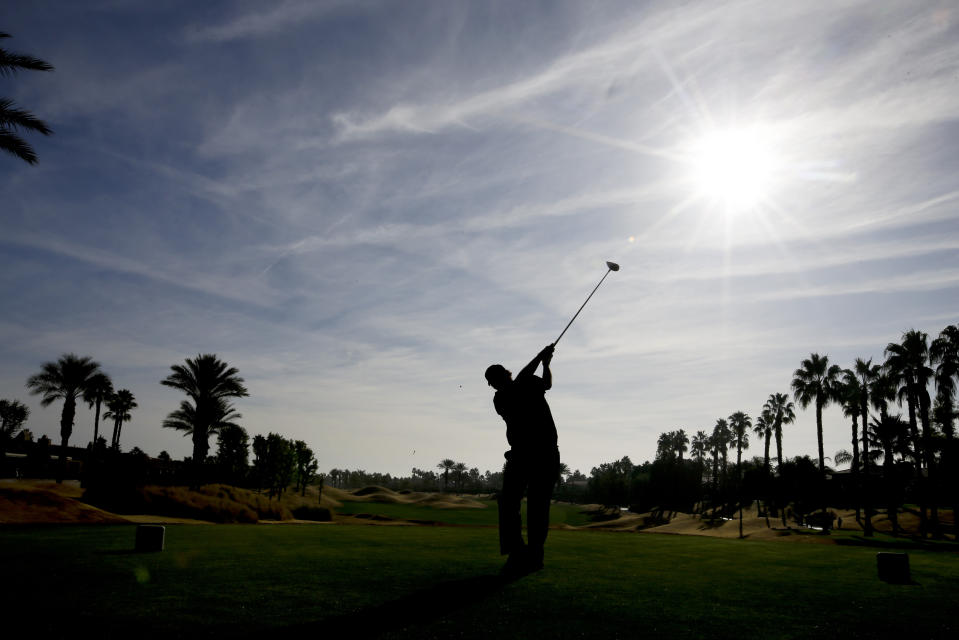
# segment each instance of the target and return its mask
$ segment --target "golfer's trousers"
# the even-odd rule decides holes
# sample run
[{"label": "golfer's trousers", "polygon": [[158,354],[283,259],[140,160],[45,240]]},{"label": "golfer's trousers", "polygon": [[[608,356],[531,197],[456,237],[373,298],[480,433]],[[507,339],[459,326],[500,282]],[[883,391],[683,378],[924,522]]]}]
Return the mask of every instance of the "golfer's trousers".
[{"label": "golfer's trousers", "polygon": [[559,450],[554,448],[530,453],[513,450],[506,453],[507,462],[504,468],[503,488],[498,497],[499,519],[499,533],[501,554],[508,554],[523,547],[521,512],[522,499],[525,493],[527,497],[527,535],[529,548],[540,553],[547,537],[550,505],[554,485],[558,476],[559,466]]}]

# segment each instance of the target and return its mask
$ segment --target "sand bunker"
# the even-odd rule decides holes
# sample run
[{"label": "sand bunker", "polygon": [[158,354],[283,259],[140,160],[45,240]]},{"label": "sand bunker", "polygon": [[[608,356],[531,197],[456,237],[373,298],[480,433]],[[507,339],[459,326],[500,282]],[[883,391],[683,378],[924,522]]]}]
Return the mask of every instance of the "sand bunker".
[{"label": "sand bunker", "polygon": [[[738,518],[728,519],[703,517],[699,515],[679,512],[651,512],[639,514],[624,512],[615,517],[609,517],[610,511],[598,505],[589,505],[583,511],[590,514],[598,521],[579,527],[562,527],[567,529],[596,530],[706,536],[726,538],[738,538],[740,534],[740,523]],[[829,538],[819,535],[818,531],[799,527],[793,522],[790,527],[782,527],[780,518],[765,518],[754,508],[743,511],[742,534],[744,538],[757,539],[794,539]],[[843,518],[843,528],[850,528],[849,523],[855,524],[854,512],[847,514],[844,510],[836,512]]]}]

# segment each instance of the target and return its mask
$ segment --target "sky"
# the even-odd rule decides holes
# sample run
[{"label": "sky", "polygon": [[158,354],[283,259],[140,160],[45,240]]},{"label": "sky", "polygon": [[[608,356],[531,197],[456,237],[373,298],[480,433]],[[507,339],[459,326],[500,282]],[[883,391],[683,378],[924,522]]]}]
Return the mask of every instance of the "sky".
[{"label": "sky", "polygon": [[[274,432],[309,443],[324,470],[337,467],[405,475],[449,457],[482,470],[499,470],[508,444],[482,372],[493,362],[517,371],[556,337],[606,271],[605,260],[619,263],[556,348],[550,400],[563,461],[582,472],[627,455],[636,463],[654,458],[658,434],[681,428],[691,435],[740,409],[755,418],[771,392],[788,392],[793,371],[814,351],[847,368],[859,357],[882,361],[885,346],[913,327],[934,337],[959,316],[959,8],[951,2],[688,2],[287,0],[275,2],[104,0],[7,0],[0,14],[5,49],[45,58],[56,70],[0,78],[0,92],[49,123],[55,135],[29,137],[41,161],[34,167],[4,153],[0,161],[0,397],[25,401],[32,411],[27,427],[58,442],[60,403],[43,409],[24,381],[65,352],[91,357],[140,403],[123,431],[122,448],[191,455],[191,439],[160,425],[185,396],[158,383],[184,359],[211,352],[238,369],[251,393],[235,404],[250,435]],[[784,455],[816,455],[815,411],[808,409],[784,432]],[[825,455],[850,447],[850,421],[833,405],[824,411]],[[79,407],[71,444],[92,440],[93,411]],[[746,455],[763,455],[756,441]]]}]

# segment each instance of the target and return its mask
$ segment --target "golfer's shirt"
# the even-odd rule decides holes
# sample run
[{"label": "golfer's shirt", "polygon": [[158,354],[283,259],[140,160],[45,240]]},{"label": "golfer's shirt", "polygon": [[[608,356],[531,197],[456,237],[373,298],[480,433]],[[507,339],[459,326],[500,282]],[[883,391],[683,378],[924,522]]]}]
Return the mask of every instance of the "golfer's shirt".
[{"label": "golfer's shirt", "polygon": [[494,408],[507,424],[507,439],[512,449],[519,452],[553,450],[557,445],[557,433],[550,409],[545,397],[546,386],[542,378],[533,375],[518,378],[503,389],[497,391],[494,396]]}]

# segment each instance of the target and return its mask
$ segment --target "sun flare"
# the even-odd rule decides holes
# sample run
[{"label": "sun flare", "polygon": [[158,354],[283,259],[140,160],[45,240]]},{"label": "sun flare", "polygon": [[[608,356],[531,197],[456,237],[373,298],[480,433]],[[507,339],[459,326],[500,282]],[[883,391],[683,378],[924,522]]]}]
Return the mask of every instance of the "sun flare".
[{"label": "sun flare", "polygon": [[690,145],[690,160],[693,183],[700,196],[719,204],[729,213],[737,213],[754,208],[769,196],[778,162],[775,154],[759,128],[718,130],[707,133]]}]

